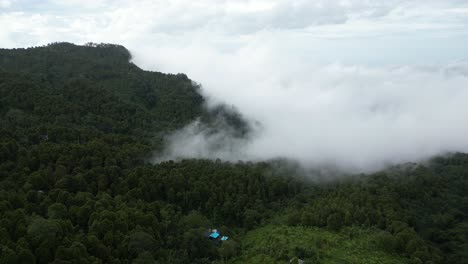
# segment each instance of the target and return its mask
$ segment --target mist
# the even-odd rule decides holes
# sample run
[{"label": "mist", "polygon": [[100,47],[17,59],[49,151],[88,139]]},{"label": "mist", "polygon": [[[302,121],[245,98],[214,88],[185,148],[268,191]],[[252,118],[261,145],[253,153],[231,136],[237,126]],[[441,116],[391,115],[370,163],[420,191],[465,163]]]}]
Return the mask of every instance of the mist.
[{"label": "mist", "polygon": [[[209,99],[207,108],[220,102],[235,105],[247,121],[259,123],[248,140],[231,137],[232,131],[222,130],[214,134],[197,121],[167,137],[166,159],[189,158],[204,158],[230,160],[266,160],[278,158],[286,158],[299,161],[305,168],[326,165],[335,165],[341,168],[362,171],[371,171],[399,163],[420,161],[436,155],[458,151],[468,151],[468,88],[468,64],[462,61],[440,66],[395,66],[377,67],[337,64],[316,64],[299,61],[285,61],[278,57],[259,55],[255,52],[244,51],[234,56],[227,56],[217,60],[218,65],[204,65],[201,60],[194,60],[197,64],[189,74],[203,81],[202,93]],[[228,65],[239,65],[234,68]]]}]

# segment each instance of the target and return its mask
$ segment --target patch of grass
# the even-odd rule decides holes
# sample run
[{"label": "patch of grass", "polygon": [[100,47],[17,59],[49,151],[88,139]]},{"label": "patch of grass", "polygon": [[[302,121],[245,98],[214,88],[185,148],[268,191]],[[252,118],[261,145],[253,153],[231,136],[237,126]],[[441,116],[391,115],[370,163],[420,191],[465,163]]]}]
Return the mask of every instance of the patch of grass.
[{"label": "patch of grass", "polygon": [[332,232],[324,229],[312,227],[295,227],[283,225],[269,225],[264,227],[248,232],[242,241],[242,248],[239,257],[232,259],[229,263],[235,264],[246,263],[267,263],[271,264],[280,263],[289,263],[290,258],[297,257],[306,261],[306,263],[322,263],[327,264],[342,263],[370,264],[375,263],[388,264],[407,263],[408,259],[402,257],[394,254],[389,254],[377,246],[378,231],[353,227],[354,228],[348,228],[339,233]]}]

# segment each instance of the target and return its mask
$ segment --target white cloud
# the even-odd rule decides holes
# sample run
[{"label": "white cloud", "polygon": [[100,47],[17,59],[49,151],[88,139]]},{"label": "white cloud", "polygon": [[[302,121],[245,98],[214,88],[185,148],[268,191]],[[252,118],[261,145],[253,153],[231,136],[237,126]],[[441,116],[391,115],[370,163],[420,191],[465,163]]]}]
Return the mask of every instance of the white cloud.
[{"label": "white cloud", "polygon": [[[338,64],[320,65],[273,55],[274,51],[259,51],[257,47],[251,47],[231,56],[200,54],[200,57],[208,58],[207,63],[192,57],[193,65],[188,65],[191,75],[204,81],[205,92],[217,100],[223,100],[238,107],[244,115],[262,123],[263,128],[252,142],[228,155],[238,141],[226,140],[223,135],[208,135],[203,129],[195,131],[193,125],[178,133],[171,141],[172,156],[193,157],[244,159],[265,159],[283,156],[300,160],[305,166],[326,163],[336,163],[349,168],[374,169],[389,163],[415,161],[448,151],[468,151],[468,125],[468,107],[465,102],[468,98],[468,74],[468,64],[461,62],[443,66],[423,67],[408,66],[396,67],[377,67],[349,66]],[[220,141],[226,142],[227,149],[213,150],[212,145]],[[212,65],[211,57],[215,57],[218,61]]]},{"label": "white cloud", "polygon": [[113,4],[112,1],[106,0],[65,0],[67,1],[59,0],[49,0],[50,4],[55,4],[53,5],[61,6],[64,8],[78,8],[76,7],[83,8],[91,8],[89,9],[100,8],[105,7]]},{"label": "white cloud", "polygon": [[13,3],[15,1],[11,0],[0,0],[0,8],[6,8],[10,7]]}]

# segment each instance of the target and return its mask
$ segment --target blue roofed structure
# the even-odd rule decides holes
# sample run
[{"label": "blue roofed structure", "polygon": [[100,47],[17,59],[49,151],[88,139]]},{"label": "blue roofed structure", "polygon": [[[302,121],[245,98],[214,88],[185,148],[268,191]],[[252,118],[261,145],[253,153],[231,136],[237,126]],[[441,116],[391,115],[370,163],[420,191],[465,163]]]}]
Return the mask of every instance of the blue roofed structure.
[{"label": "blue roofed structure", "polygon": [[215,243],[219,245],[222,241],[225,241],[229,239],[229,237],[227,236],[221,235],[221,233],[216,229],[210,229],[205,233],[204,233],[206,238],[207,237]]},{"label": "blue roofed structure", "polygon": [[211,238],[216,239],[221,235],[216,231],[214,233],[213,231],[210,235]]}]

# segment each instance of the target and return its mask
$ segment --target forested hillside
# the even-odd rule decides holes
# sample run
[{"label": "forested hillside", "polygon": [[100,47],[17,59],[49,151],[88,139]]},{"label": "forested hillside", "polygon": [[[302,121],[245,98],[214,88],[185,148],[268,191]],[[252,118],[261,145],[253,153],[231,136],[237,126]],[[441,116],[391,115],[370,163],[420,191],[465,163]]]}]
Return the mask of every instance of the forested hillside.
[{"label": "forested hillside", "polygon": [[[311,175],[301,175],[286,161],[232,163],[219,161],[199,160],[169,161],[158,164],[147,163],[150,155],[163,149],[163,136],[199,118],[209,126],[219,115],[242,136],[248,135],[249,126],[241,117],[221,107],[207,111],[197,85],[183,74],[175,75],[143,71],[130,62],[131,54],[122,46],[106,44],[79,46],[67,43],[56,43],[47,46],[27,49],[0,50],[0,263],[287,263],[300,259],[310,263],[468,263],[468,155],[460,153],[434,159],[424,164],[403,165],[370,175],[357,175],[324,182],[318,181]],[[204,235],[209,228],[216,228],[230,239],[221,243],[213,242]]]}]

